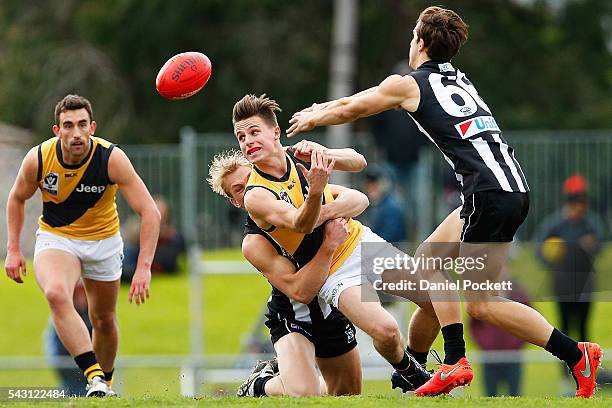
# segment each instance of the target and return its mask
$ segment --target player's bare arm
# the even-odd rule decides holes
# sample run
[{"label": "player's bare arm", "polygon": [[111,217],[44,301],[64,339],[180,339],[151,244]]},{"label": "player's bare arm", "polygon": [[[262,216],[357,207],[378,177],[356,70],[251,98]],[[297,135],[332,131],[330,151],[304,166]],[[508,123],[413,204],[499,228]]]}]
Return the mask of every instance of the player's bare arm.
[{"label": "player's bare arm", "polygon": [[361,214],[369,205],[369,199],[365,194],[357,190],[344,187],[339,185],[329,184],[330,189],[335,200],[322,206],[319,217],[318,226],[328,220],[341,217],[348,218],[355,217]]},{"label": "player's bare arm", "polygon": [[313,150],[318,149],[322,151],[330,159],[336,160],[335,161],[334,169],[339,171],[354,172],[362,171],[368,165],[365,157],[351,148],[337,149],[328,148],[318,143],[306,140],[301,140],[292,147],[294,153],[297,158],[304,161],[310,162],[311,154]]},{"label": "player's bare arm", "polygon": [[141,217],[140,234],[140,250],[136,268],[129,293],[130,304],[134,298],[138,306],[150,296],[151,267],[158,239],[160,226],[160,214],[150,194],[141,178],[137,174],[125,153],[116,147],[111,153],[108,170],[110,179],[116,184],[132,210]]},{"label": "player's bare arm", "polygon": [[249,214],[260,228],[264,229],[268,229],[273,226],[303,233],[311,233],[315,227],[317,222],[322,204],[322,195],[309,195],[302,206],[298,209],[283,200],[279,200],[269,191],[262,188],[255,188],[245,193],[245,207]]},{"label": "player's bare arm", "polygon": [[302,111],[294,114],[290,121],[290,126],[287,132],[287,137],[292,137],[301,132],[311,131],[314,127],[347,123],[391,109],[400,107],[409,111],[413,111],[417,109],[420,96],[419,88],[415,80],[410,76],[390,75],[380,85],[366,92],[347,97],[341,98],[327,105],[322,109],[309,112]]},{"label": "player's bare arm", "polygon": [[309,192],[302,206],[297,209],[283,200],[279,200],[270,192],[261,188],[255,188],[245,194],[245,207],[256,223],[262,228],[266,229],[273,225],[280,228],[285,228],[302,233],[312,233],[317,223],[322,203],[323,193],[335,164],[334,160],[328,161],[323,153],[315,150],[311,156],[311,166],[309,170],[298,162],[297,166],[304,175],[308,182]]},{"label": "player's bare arm", "polygon": [[[299,112],[310,112],[319,110],[323,109],[332,108],[340,104],[340,100],[335,100],[321,103],[314,103],[309,107],[303,109]],[[376,90],[377,86],[364,90],[352,96],[357,97]]]},{"label": "player's bare arm", "polygon": [[328,221],[325,227],[325,235],[323,243],[313,259],[297,271],[293,263],[283,256],[279,254],[266,238],[258,234],[250,234],[245,237],[242,244],[242,251],[245,258],[263,274],[271,284],[289,297],[301,303],[307,304],[312,301],[327,278],[331,266],[334,250],[347,239],[346,221],[342,219]]},{"label": "player's bare arm", "polygon": [[20,237],[24,222],[24,216],[25,202],[34,195],[37,189],[37,173],[38,169],[37,150],[36,146],[28,152],[23,161],[14,184],[9,193],[6,210],[8,235],[7,240],[7,253],[5,263],[5,270],[8,277],[18,283],[24,283],[20,274],[26,275],[26,262],[21,251],[20,244]]}]

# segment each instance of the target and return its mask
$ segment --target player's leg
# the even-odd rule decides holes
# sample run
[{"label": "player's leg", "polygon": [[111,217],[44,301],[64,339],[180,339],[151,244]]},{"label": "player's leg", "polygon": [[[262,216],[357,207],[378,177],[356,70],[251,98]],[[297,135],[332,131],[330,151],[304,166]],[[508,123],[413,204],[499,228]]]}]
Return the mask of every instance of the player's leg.
[{"label": "player's leg", "polygon": [[323,358],[316,358],[317,364],[325,381],[327,388],[327,394],[332,395],[357,395],[361,394],[362,386],[362,382],[361,361],[358,349],[356,347],[340,356]]},{"label": "player's leg", "polygon": [[[544,348],[569,366],[578,385],[576,396],[591,397],[596,387],[595,377],[602,355],[601,347],[594,343],[578,343],[553,327],[539,312],[528,306],[498,296],[494,293],[483,291],[465,291],[466,311],[473,317],[490,323],[526,341]],[[485,204],[481,210],[475,212],[478,216],[470,229],[464,229],[464,241],[461,245],[460,256],[465,259],[481,257],[486,259],[484,270],[476,268],[465,270],[465,279],[481,282],[486,280],[497,281],[507,257],[510,243],[518,227],[524,220],[528,206],[528,197],[519,193],[495,193],[483,192],[481,200]]]},{"label": "player's leg", "polygon": [[320,377],[317,371],[314,346],[304,335],[293,332],[282,337],[275,342],[274,346],[277,354],[279,374],[268,380],[264,385],[265,395],[271,396],[276,395],[301,396],[320,395],[325,392],[320,383]]},{"label": "player's leg", "polygon": [[94,354],[88,330],[83,320],[78,314],[73,303],[73,296],[74,288],[81,275],[81,263],[78,257],[74,254],[75,250],[67,239],[48,233],[38,233],[34,261],[35,274],[38,285],[44,293],[50,307],[56,330],[60,339],[86,377],[88,382],[86,395],[100,397],[107,396],[108,388],[104,382],[104,374]]},{"label": "player's leg", "polygon": [[89,314],[93,329],[92,336],[93,347],[102,370],[106,373],[112,373],[117,352],[118,346],[118,326],[116,314],[116,306],[120,283],[119,280],[108,282],[94,280],[85,278],[84,282],[87,294],[89,307]]},{"label": "player's leg", "polygon": [[[429,294],[432,306],[440,324],[444,342],[444,362],[428,382],[416,390],[416,395],[422,396],[443,394],[451,391],[456,386],[469,384],[474,376],[471,367],[465,356],[466,352],[461,311],[461,303],[457,292],[450,290],[430,290]],[[459,255],[461,233],[464,223],[461,215],[467,208],[460,207],[453,211],[418,248],[414,258],[428,260],[455,258]],[[426,262],[421,264],[417,273],[419,278],[428,282],[441,284],[449,281],[449,277],[444,270],[434,269],[439,266],[434,261],[429,266]]]},{"label": "player's leg", "polygon": [[118,325],[116,313],[116,305],[119,292],[123,255],[123,243],[119,234],[99,241],[94,245],[89,245],[83,261],[83,278],[88,300],[89,314],[93,330],[93,347],[108,384],[112,387],[112,380],[114,369],[114,362],[117,354],[118,344]]},{"label": "player's leg", "polygon": [[312,325],[313,331],[312,339],[315,346],[315,353],[317,364],[325,381],[328,395],[356,395],[361,393],[361,383],[362,377],[360,357],[357,347],[355,326],[334,307],[331,313],[323,320],[318,321]]},{"label": "player's leg", "polygon": [[[418,387],[429,379],[430,375],[403,347],[398,325],[391,314],[377,301],[362,301],[362,286],[351,286],[340,291],[338,308],[349,320],[372,338],[374,347],[393,367],[403,378],[402,390],[406,391]],[[370,287],[363,287],[364,291]],[[401,386],[392,382],[394,386]]]},{"label": "player's leg", "polygon": [[34,266],[36,281],[44,294],[50,308],[55,328],[62,343],[73,357],[80,355],[92,349],[89,333],[85,324],[75,309],[73,302],[73,296],[74,288],[81,275],[81,265],[79,259],[73,254],[58,249],[47,249],[36,254],[34,258]]},{"label": "player's leg", "polygon": [[425,366],[430,349],[440,330],[440,326],[432,306],[429,303],[429,306],[418,307],[412,315],[408,327],[408,342],[407,349],[409,353],[413,355],[418,363]]},{"label": "player's leg", "polygon": [[[440,301],[426,301],[419,299],[414,302],[420,307],[412,315],[408,329],[408,350],[418,362],[425,365],[429,351],[442,326],[461,322],[460,303],[458,296],[454,293],[449,293]],[[415,256],[431,256],[433,251],[440,251],[444,252],[443,256],[454,257],[458,254],[460,233],[463,222],[460,217],[460,207],[452,212],[420,246]],[[427,275],[421,271],[416,274],[421,279],[427,279]],[[444,300],[451,300],[450,302]]]},{"label": "player's leg", "polygon": [[[449,214],[432,233],[417,249],[415,253],[415,258],[417,259],[448,258],[456,258],[459,254],[461,230],[464,223],[460,216],[461,210],[461,206]],[[460,299],[456,291],[440,291],[436,290],[429,293],[432,304],[441,327],[447,326],[451,324],[460,323],[462,320]],[[441,282],[446,281],[447,277],[445,271],[426,268],[426,263],[421,263],[417,273],[420,279],[425,279],[434,282]],[[432,262],[430,266],[435,266]]]},{"label": "player's leg", "polygon": [[373,340],[374,347],[383,357],[393,365],[400,363],[404,355],[399,328],[396,321],[390,313],[382,307],[380,303],[374,301],[368,302],[362,302],[361,297],[361,286],[353,286],[342,291],[339,300],[338,308],[350,321],[370,336]]}]

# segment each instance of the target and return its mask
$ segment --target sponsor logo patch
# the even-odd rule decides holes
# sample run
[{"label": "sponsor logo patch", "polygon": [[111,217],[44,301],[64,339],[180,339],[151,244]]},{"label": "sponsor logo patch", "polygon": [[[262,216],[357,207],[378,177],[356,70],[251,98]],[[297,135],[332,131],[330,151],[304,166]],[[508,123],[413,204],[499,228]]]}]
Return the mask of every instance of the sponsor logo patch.
[{"label": "sponsor logo patch", "polygon": [[454,126],[462,138],[468,138],[475,135],[483,132],[490,131],[501,132],[495,120],[492,116],[479,116],[462,122]]},{"label": "sponsor logo patch", "polygon": [[95,193],[103,193],[106,187],[102,185],[100,186],[89,186],[82,184],[81,184],[76,188],[75,192]]},{"label": "sponsor logo patch", "polygon": [[439,70],[444,72],[445,71],[454,71],[454,68],[451,63],[441,63],[443,64],[438,64],[439,68]]}]

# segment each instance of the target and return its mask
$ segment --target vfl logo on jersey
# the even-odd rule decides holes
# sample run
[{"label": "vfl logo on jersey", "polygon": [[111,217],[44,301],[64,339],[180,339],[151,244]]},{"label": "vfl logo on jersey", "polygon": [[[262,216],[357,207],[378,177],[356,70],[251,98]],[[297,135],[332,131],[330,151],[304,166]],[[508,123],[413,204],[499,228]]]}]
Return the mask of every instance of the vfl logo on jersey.
[{"label": "vfl logo on jersey", "polygon": [[284,201],[285,201],[290,204],[293,205],[293,204],[288,194],[285,190],[281,190],[279,193],[280,198]]},{"label": "vfl logo on jersey", "polygon": [[468,138],[482,132],[489,131],[501,132],[495,120],[492,116],[480,116],[475,118],[467,120],[455,125],[456,130],[457,130],[462,138]]},{"label": "vfl logo on jersey", "polygon": [[51,172],[46,175],[43,180],[43,184],[42,185],[44,190],[48,193],[52,195],[57,196],[58,194],[59,174],[55,172]]}]

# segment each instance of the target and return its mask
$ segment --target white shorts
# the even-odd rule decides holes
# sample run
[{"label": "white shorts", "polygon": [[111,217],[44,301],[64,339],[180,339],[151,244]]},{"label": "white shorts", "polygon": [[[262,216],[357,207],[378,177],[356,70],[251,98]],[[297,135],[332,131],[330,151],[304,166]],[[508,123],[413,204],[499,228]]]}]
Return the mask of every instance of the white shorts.
[{"label": "white shorts", "polygon": [[[350,287],[359,286],[369,281],[370,270],[364,270],[362,262],[368,262],[373,255],[391,257],[397,254],[405,254],[373,232],[370,228],[364,225],[361,238],[359,242],[353,251],[340,267],[326,280],[319,292],[319,295],[325,302],[338,308],[339,299],[342,292]],[[369,246],[367,255],[363,255],[369,259],[364,260],[362,256],[362,243],[379,243],[379,245]]]},{"label": "white shorts", "polygon": [[55,249],[64,251],[74,255],[81,261],[82,271],[82,277],[98,281],[110,282],[120,279],[122,272],[123,250],[123,241],[119,233],[106,239],[98,240],[81,240],[64,237],[44,230],[38,229],[36,233],[36,242],[34,256],[35,258],[42,252],[48,249]]}]

